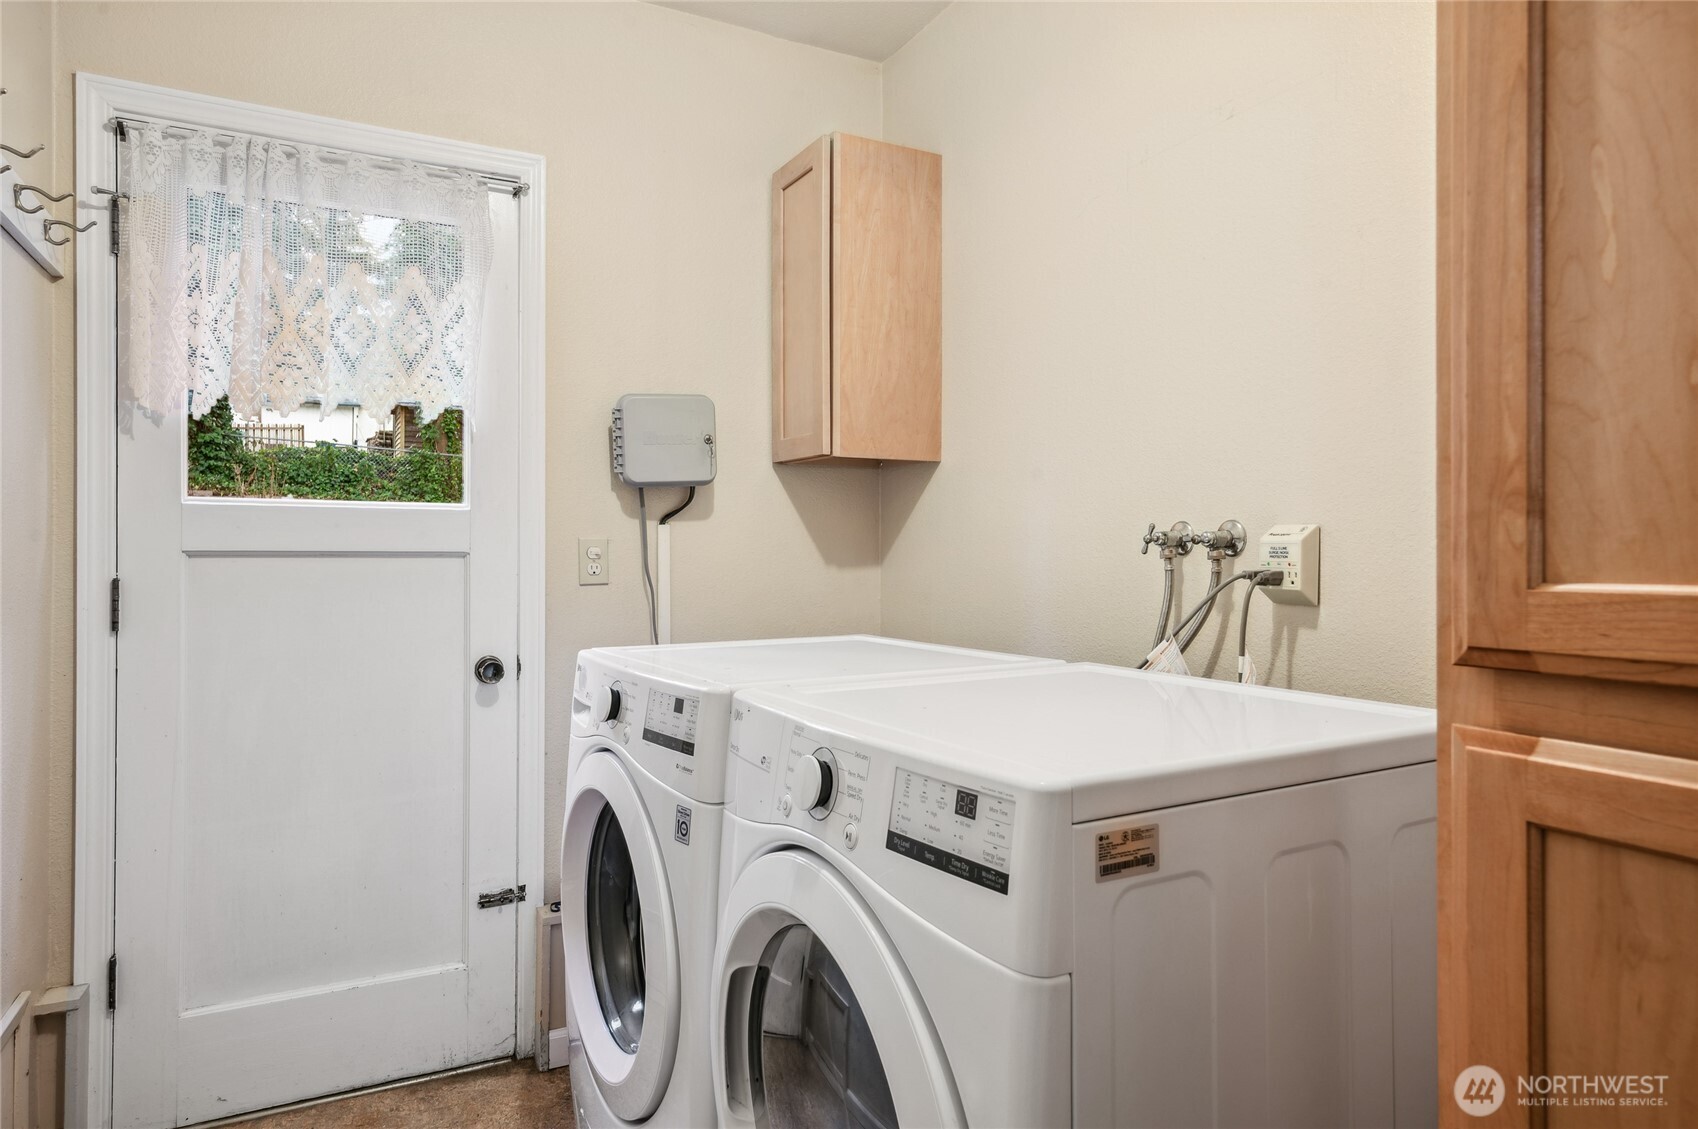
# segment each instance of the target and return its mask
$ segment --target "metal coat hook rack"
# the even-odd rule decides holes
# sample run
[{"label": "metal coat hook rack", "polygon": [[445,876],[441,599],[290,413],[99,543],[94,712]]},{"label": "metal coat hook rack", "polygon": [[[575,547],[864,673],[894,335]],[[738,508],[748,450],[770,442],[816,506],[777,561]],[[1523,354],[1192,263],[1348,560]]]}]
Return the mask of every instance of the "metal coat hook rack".
[{"label": "metal coat hook rack", "polygon": [[[75,199],[75,190],[59,193],[41,185],[23,181],[14,162],[0,163],[0,174],[11,174],[11,197],[0,208],[0,225],[54,279],[62,278],[64,273],[63,256],[59,250],[70,242],[73,234],[85,232],[96,225],[95,219],[82,223],[54,218],[51,214],[42,215],[52,205]],[[18,162],[29,160],[45,152],[48,147],[46,142],[22,149],[0,140],[0,152]],[[39,229],[24,216],[41,216]]]}]

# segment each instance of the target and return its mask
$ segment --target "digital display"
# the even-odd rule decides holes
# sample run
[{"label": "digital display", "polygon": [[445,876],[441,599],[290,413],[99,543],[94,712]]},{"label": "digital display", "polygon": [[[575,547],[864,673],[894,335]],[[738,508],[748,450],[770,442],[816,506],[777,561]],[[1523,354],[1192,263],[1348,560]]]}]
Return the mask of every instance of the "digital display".
[{"label": "digital display", "polygon": [[642,732],[643,739],[650,743],[687,756],[694,756],[699,699],[667,693],[656,690],[650,692]]},{"label": "digital display", "polygon": [[897,770],[885,848],[955,877],[1003,895],[1008,894],[1015,810],[1013,796],[969,789],[904,769]]}]

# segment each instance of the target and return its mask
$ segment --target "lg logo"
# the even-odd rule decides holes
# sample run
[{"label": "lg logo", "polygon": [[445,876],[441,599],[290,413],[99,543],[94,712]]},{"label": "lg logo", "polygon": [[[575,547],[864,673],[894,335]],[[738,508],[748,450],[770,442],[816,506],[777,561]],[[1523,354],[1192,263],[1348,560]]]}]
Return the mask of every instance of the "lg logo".
[{"label": "lg logo", "polygon": [[1485,1065],[1474,1065],[1459,1073],[1453,1089],[1453,1095],[1459,1107],[1466,1113],[1475,1117],[1484,1117],[1496,1112],[1502,1105],[1505,1098],[1505,1087],[1503,1077],[1495,1070]]}]

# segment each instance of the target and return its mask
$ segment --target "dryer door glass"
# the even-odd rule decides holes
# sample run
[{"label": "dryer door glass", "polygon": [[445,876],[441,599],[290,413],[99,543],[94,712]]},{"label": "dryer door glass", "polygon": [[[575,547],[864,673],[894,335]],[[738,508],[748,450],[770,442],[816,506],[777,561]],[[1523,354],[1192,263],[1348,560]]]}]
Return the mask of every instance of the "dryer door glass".
[{"label": "dryer door glass", "polygon": [[898,1122],[890,1087],[864,1012],[845,974],[825,944],[807,926],[795,925],[779,932],[767,946],[752,983],[749,1039],[750,1089],[759,1124],[770,1129],[840,1125],[846,1129],[896,1129]]},{"label": "dryer door glass", "polygon": [[641,904],[627,843],[611,805],[601,811],[590,849],[587,903],[589,954],[601,1010],[613,1039],[625,1052],[635,1054],[641,1038],[644,1016],[645,972]]}]

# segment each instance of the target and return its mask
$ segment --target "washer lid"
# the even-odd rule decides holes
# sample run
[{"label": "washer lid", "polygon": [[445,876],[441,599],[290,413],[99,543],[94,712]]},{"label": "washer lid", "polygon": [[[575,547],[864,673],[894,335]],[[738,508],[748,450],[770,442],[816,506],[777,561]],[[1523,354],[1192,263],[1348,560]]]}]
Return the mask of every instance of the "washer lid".
[{"label": "washer lid", "polygon": [[988,779],[1031,791],[1071,792],[1074,823],[1434,760],[1436,719],[1432,710],[1083,663],[911,679],[750,690],[739,700],[897,752],[967,779]]},{"label": "washer lid", "polygon": [[757,1125],[842,1123],[875,1126],[966,1126],[966,1120],[947,1059],[926,1007],[895,948],[865,902],[831,866],[807,850],[783,849],[757,858],[741,872],[726,897],[721,920],[723,932],[715,957],[711,1030],[716,1100],[724,1129],[753,1129]]},{"label": "washer lid", "polygon": [[561,920],[568,1002],[599,1091],[609,1107],[623,1120],[638,1121],[654,1113],[670,1084],[679,1038],[679,952],[671,896],[661,850],[638,792],[614,753],[597,749],[576,765],[566,812],[561,861]]}]

